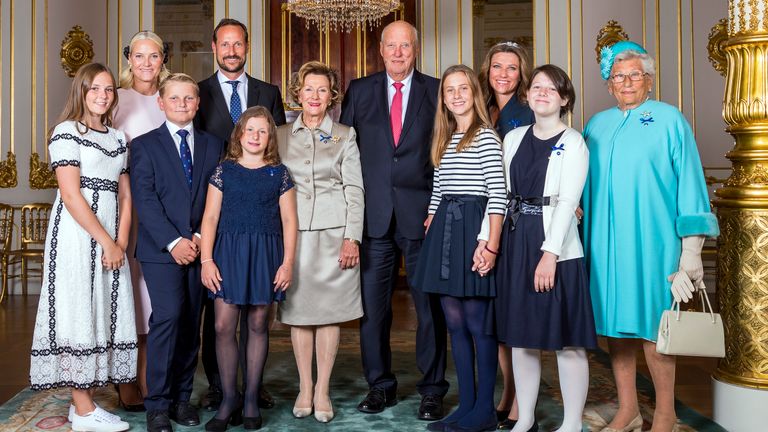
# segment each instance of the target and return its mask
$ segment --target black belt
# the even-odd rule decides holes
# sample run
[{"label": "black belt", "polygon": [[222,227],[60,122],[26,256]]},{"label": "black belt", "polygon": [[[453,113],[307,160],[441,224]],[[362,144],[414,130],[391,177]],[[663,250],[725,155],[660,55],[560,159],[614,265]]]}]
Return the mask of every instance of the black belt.
[{"label": "black belt", "polygon": [[464,201],[458,197],[449,195],[445,195],[441,198],[447,202],[446,214],[446,218],[443,232],[441,252],[441,260],[440,277],[443,281],[449,279],[450,273],[450,256],[452,233],[452,225],[454,220],[459,220],[463,219],[462,209],[464,205]]},{"label": "black belt", "polygon": [[533,214],[531,215],[541,214],[541,208],[545,206],[549,206],[554,200],[549,197],[530,197],[524,198],[520,195],[510,195],[508,198],[507,211],[506,215],[509,220],[509,231],[514,231],[520,214]]}]

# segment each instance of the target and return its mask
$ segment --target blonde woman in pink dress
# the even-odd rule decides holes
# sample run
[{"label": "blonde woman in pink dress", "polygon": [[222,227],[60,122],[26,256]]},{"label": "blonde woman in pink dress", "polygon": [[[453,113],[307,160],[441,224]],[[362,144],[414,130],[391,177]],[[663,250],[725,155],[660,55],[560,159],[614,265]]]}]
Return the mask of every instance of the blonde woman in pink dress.
[{"label": "blonde woman in pink dress", "polygon": [[[133,36],[128,46],[124,49],[123,54],[127,59],[128,65],[120,74],[117,105],[114,116],[114,128],[123,131],[129,143],[134,138],[155,129],[166,120],[158,104],[158,84],[170,74],[164,64],[166,60],[164,45],[162,39],[151,31],[141,31]],[[149,327],[148,323],[151,312],[149,296],[139,263],[134,256],[137,231],[137,219],[134,214],[127,255],[134,289],[135,312],[139,351],[136,383],[121,384],[118,389],[120,405],[128,411],[143,411],[143,395],[147,393],[146,376],[146,337]]]}]

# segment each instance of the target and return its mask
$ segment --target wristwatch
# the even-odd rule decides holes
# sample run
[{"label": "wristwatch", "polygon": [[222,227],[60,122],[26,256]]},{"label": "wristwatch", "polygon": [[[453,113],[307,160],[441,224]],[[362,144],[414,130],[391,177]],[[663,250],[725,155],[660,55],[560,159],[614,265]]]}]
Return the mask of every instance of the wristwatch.
[{"label": "wristwatch", "polygon": [[359,246],[360,245],[360,241],[355,239],[350,238],[346,238],[344,239],[352,242]]}]

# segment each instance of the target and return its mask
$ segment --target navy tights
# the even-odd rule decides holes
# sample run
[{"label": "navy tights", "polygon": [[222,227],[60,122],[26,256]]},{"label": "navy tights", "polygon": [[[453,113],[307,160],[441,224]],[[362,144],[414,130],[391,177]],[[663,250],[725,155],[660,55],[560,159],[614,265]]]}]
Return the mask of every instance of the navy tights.
[{"label": "navy tights", "polygon": [[[493,399],[496,376],[498,347],[496,339],[486,333],[485,328],[491,299],[485,298],[459,298],[448,296],[441,296],[441,302],[451,340],[452,352],[456,370],[459,390],[459,405],[455,411],[443,420],[444,422],[457,423],[462,427],[470,428],[495,422],[496,418]],[[475,383],[475,362],[477,362],[477,387]]]}]

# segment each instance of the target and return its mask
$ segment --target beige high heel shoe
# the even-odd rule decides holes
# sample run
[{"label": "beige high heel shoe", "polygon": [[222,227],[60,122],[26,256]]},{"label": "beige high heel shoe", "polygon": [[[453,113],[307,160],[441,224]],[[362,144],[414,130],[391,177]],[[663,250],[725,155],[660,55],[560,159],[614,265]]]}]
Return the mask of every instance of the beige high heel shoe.
[{"label": "beige high heel shoe", "polygon": [[[619,429],[608,427],[603,428],[600,432],[642,432],[643,420],[641,414],[638,414],[632,421],[624,427]],[[673,428],[673,432],[677,431]]]},{"label": "beige high heel shoe", "polygon": [[312,406],[305,408],[297,406],[299,399],[299,398],[301,394],[299,394],[294,405],[292,412],[294,417],[297,418],[304,418],[309,416],[312,414],[313,408]]},{"label": "beige high heel shoe", "polygon": [[331,421],[335,416],[332,404],[329,399],[330,411],[323,411],[315,409],[314,416],[317,421],[321,423],[327,423]]}]

